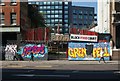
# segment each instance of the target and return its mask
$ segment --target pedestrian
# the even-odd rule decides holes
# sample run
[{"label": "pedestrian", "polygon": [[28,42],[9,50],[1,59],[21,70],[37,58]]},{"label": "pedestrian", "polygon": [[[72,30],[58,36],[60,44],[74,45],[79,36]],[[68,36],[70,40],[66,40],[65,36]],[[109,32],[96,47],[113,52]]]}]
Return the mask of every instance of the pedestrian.
[{"label": "pedestrian", "polygon": [[100,56],[99,64],[101,60],[103,60],[105,64],[107,62],[105,62],[104,58],[103,53],[104,55],[104,49],[101,49]]},{"label": "pedestrian", "polygon": [[32,50],[30,54],[31,58],[30,56],[30,61],[34,61],[34,57],[33,52]]}]

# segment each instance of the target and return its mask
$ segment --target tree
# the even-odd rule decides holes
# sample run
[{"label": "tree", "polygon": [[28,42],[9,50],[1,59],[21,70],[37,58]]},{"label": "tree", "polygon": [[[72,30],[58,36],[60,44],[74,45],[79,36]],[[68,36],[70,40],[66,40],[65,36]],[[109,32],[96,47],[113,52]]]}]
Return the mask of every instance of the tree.
[{"label": "tree", "polygon": [[29,4],[28,11],[28,15],[31,21],[31,26],[35,28],[40,27],[46,27],[45,22],[45,18],[44,20],[43,14],[38,11],[38,6],[34,4],[30,5]]}]

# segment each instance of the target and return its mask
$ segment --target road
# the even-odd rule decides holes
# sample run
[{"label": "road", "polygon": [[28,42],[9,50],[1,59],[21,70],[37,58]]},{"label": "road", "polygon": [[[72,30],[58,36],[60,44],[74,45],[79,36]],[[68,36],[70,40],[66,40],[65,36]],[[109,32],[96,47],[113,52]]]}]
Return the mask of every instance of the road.
[{"label": "road", "polygon": [[119,78],[118,77],[120,76],[119,71],[115,71],[111,70],[113,71],[108,70],[104,71],[100,70],[102,71],[96,71],[92,70],[94,71],[86,70],[53,70],[37,69],[2,69],[2,81],[15,81],[19,80],[20,81],[26,81],[26,80],[28,81],[39,80],[39,81],[44,79],[45,80],[54,80],[52,79],[57,80],[66,80],[64,79],[68,80],[75,79],[75,81],[78,80],[88,80],[88,79],[93,81],[96,80],[100,80],[98,79],[105,80],[114,81],[118,81]]},{"label": "road", "polygon": [[36,62],[28,61],[2,61],[1,70],[2,68],[2,81],[17,81],[15,80],[24,81],[30,81],[37,80],[39,81],[43,79],[48,81],[48,79],[51,80],[60,80],[58,79],[62,80],[67,79],[65,80],[77,79],[74,81],[79,80],[86,80],[91,79],[89,80],[95,81],[100,79],[103,80],[103,79],[111,81],[118,81],[118,77],[120,74],[119,66],[119,62],[117,61],[107,61],[107,63],[102,63],[104,62],[99,63],[98,61],[75,61],[57,60],[53,60],[49,61],[34,61]]}]

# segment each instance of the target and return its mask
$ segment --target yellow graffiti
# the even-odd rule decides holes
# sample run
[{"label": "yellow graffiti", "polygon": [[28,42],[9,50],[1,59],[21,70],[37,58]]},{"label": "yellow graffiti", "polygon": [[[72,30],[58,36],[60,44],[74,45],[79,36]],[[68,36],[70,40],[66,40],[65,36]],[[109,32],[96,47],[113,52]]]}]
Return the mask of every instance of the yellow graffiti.
[{"label": "yellow graffiti", "polygon": [[[101,48],[94,48],[93,50],[93,54],[92,54],[94,58],[100,58],[100,51],[103,49]],[[103,56],[105,57],[109,57],[111,55],[108,53],[108,49],[106,48],[104,48],[104,52]]]},{"label": "yellow graffiti", "polygon": [[[86,54],[86,48],[69,48],[68,51],[68,55],[72,58],[80,57],[81,58],[85,58]],[[102,49],[103,48],[93,48],[92,56],[95,58],[100,58],[100,53]],[[106,48],[104,48],[104,52],[103,56],[105,57],[109,57],[111,55],[108,53],[108,49]]]},{"label": "yellow graffiti", "polygon": [[76,58],[77,56],[81,58],[84,58],[86,55],[86,49],[84,48],[69,48],[68,51],[68,55],[73,58]]}]

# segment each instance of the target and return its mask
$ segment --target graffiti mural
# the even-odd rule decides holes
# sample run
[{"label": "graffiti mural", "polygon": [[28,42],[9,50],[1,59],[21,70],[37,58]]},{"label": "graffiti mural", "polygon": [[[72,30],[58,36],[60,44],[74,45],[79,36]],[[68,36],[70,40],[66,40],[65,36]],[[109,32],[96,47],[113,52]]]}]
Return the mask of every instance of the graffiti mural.
[{"label": "graffiti mural", "polygon": [[100,52],[103,48],[104,50],[104,54],[103,55],[105,59],[105,60],[109,60],[111,58],[109,57],[113,55],[110,54],[110,43],[78,43],[70,42],[68,45],[68,60],[99,60],[100,58]]},{"label": "graffiti mural", "polygon": [[8,44],[7,46],[6,44],[5,53],[5,60],[14,60],[15,53],[17,52],[17,45],[12,44]]},{"label": "graffiti mural", "polygon": [[39,45],[33,44],[28,44],[20,48],[19,52],[17,53],[22,54],[20,55],[24,58],[30,58],[31,56],[30,54],[32,50],[34,57],[35,58],[44,58],[46,54],[47,55],[48,54],[48,50],[46,46],[43,44],[37,44]]}]

